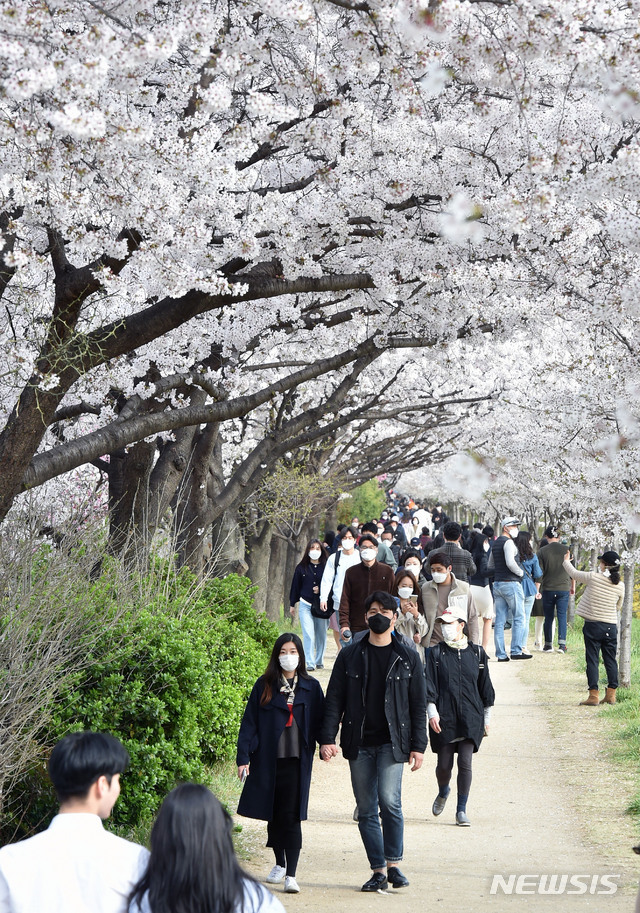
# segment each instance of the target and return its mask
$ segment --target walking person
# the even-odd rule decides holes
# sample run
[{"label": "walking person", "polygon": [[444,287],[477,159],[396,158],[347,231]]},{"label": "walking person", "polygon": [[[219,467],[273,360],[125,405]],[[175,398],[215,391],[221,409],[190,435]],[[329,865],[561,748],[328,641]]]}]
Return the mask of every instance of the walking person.
[{"label": "walking person", "polygon": [[360,552],[360,562],[346,571],[340,601],[340,613],[339,620],[340,632],[343,642],[347,642],[353,634],[367,630],[365,603],[368,596],[375,591],[382,590],[390,593],[393,585],[394,575],[389,565],[377,561],[378,545],[376,537],[371,533],[364,533],[360,538],[359,544]]},{"label": "walking person", "polygon": [[238,814],[267,821],[267,845],[274,849],[275,863],[266,880],[271,884],[283,882],[286,893],[298,893],[300,889],[296,880],[296,871],[302,844],[301,821],[307,818],[309,789],[315,748],[322,723],[324,698],[320,684],[307,673],[303,646],[299,636],[286,632],[276,639],[265,673],[254,685],[243,716],[238,737],[236,762],[239,778],[245,782],[238,806]]},{"label": "walking person", "polygon": [[[626,588],[620,577],[620,556],[612,549],[598,556],[599,572],[584,572],[575,569],[571,563],[569,550],[565,552],[563,565],[566,572],[574,582],[585,583],[586,587],[576,609],[576,614],[584,618],[583,628],[589,696],[581,705],[594,706],[600,703],[615,704],[618,684],[618,667],[616,659],[618,626],[618,613],[622,608]],[[601,651],[607,675],[607,685],[604,699],[599,701],[599,661]]]},{"label": "walking person", "polygon": [[443,637],[438,616],[448,608],[455,614],[459,614],[468,620],[469,637],[475,644],[480,642],[478,615],[471,589],[469,584],[457,580],[450,564],[448,555],[443,550],[430,553],[432,579],[424,582],[421,587],[422,604],[428,625],[428,633],[422,643],[425,649],[439,643]]},{"label": "walking person", "polygon": [[320,752],[322,759],[328,761],[339,753],[334,740],[341,725],[341,749],[350,766],[352,786],[357,805],[359,830],[373,874],[361,887],[364,892],[383,890],[391,883],[396,889],[410,884],[397,865],[403,858],[404,830],[401,797],[402,775],[406,762],[414,772],[420,769],[427,744],[425,682],[422,664],[418,653],[393,634],[398,614],[397,602],[389,592],[376,591],[365,600],[365,617],[368,630],[358,641],[343,649],[337,656],[328,686]]},{"label": "walking person", "polygon": [[484,648],[468,642],[465,617],[447,608],[439,616],[444,640],[434,646],[427,655],[426,670],[427,708],[431,733],[431,750],[437,754],[436,776],[439,790],[432,807],[433,816],[438,816],[443,812],[449,795],[454,755],[457,754],[457,790],[456,825],[469,827],[470,821],[466,812],[472,777],[472,755],[478,750],[484,735],[488,734],[491,711],[495,698],[488,667],[488,658]]},{"label": "walking person", "polygon": [[[521,582],[524,572],[520,564],[515,540],[518,534],[519,519],[507,516],[502,522],[502,535],[493,541],[487,568],[494,573],[493,593],[495,610],[494,641],[497,660],[501,662],[530,659],[532,654],[523,653],[521,645],[524,628],[524,593]],[[513,623],[511,639],[510,656],[507,656],[504,639],[504,630],[509,608],[513,614]]]},{"label": "walking person", "polygon": [[489,577],[488,564],[490,549],[489,539],[484,535],[480,529],[474,528],[471,536],[470,551],[476,567],[476,573],[469,577],[470,590],[477,610],[481,631],[480,641],[484,649],[487,650],[490,642],[494,615],[494,606]]},{"label": "walking person", "polygon": [[563,565],[566,546],[559,540],[559,529],[555,526],[548,526],[544,533],[549,543],[538,550],[539,563],[542,570],[541,588],[544,614],[544,652],[553,652],[553,627],[554,615],[557,616],[558,632],[558,652],[566,653],[567,616],[569,597],[575,590],[575,586]]},{"label": "walking person", "polygon": [[306,547],[305,554],[295,570],[290,591],[290,614],[293,620],[295,613],[295,605],[299,602],[299,615],[305,654],[307,658],[307,671],[314,671],[316,667],[322,668],[329,620],[314,616],[312,609],[314,602],[320,609],[320,585],[328,557],[326,550],[319,539],[311,539]]},{"label": "walking person", "polygon": [[333,614],[329,620],[329,627],[333,632],[338,652],[342,647],[339,630],[339,607],[345,573],[351,567],[360,563],[360,553],[356,547],[357,531],[350,527],[344,527],[338,538],[337,549],[335,553],[330,555],[323,572],[320,589],[320,608],[326,612],[330,601],[334,610]]},{"label": "walking person", "polygon": [[420,599],[420,589],[417,579],[417,572],[405,566],[396,572],[392,595],[397,598],[400,611],[395,626],[395,631],[403,635],[413,642],[423,662],[425,658],[425,649],[422,642],[428,633],[429,628]]},{"label": "walking person", "polygon": [[527,646],[532,609],[536,600],[541,602],[540,585],[542,578],[542,572],[537,557],[533,551],[531,540],[531,535],[529,531],[521,530],[518,534],[516,541],[520,562],[524,572],[522,583],[524,598],[524,614],[525,618],[523,632],[520,645],[523,653],[528,653]]},{"label": "walking person", "polygon": [[146,870],[131,892],[128,913],[201,913],[205,911],[220,913],[284,913],[284,907],[273,894],[240,867],[234,850],[232,838],[233,822],[230,816],[206,786],[186,782],[173,789],[164,800],[152,828],[150,839],[151,852]]}]

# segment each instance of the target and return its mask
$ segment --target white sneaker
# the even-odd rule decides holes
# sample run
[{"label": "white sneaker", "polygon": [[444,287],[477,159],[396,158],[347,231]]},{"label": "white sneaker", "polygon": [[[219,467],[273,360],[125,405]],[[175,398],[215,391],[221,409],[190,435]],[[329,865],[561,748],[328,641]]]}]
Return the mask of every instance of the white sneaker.
[{"label": "white sneaker", "polygon": [[294,876],[286,876],[285,878],[284,893],[300,893],[300,888]]},{"label": "white sneaker", "polygon": [[266,883],[273,884],[277,884],[281,882],[285,876],[286,872],[286,868],[282,866],[275,864],[266,879]]}]

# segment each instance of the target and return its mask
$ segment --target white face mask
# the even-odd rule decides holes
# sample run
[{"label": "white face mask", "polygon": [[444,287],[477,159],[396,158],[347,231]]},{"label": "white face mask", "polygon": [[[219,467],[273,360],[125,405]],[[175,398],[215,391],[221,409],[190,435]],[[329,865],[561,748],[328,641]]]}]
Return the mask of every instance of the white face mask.
[{"label": "white face mask", "polygon": [[413,587],[401,586],[398,590],[398,594],[401,599],[408,599],[413,593]]},{"label": "white face mask", "polygon": [[309,556],[311,560],[316,560],[320,559],[321,555],[321,551],[318,549],[313,549],[309,551]]},{"label": "white face mask", "polygon": [[517,537],[518,533],[518,529],[516,528],[509,528],[508,533],[509,531],[510,536],[514,539]]},{"label": "white face mask", "polygon": [[483,548],[485,552],[488,552],[490,548],[490,546],[489,542],[484,542],[483,544]]},{"label": "white face mask", "polygon": [[299,660],[298,654],[281,654],[279,657],[279,661],[281,668],[285,671],[291,672],[296,670],[298,666]]},{"label": "white face mask", "polygon": [[420,572],[420,566],[415,564],[406,564],[405,567],[407,570],[413,573],[417,580],[419,576]]},{"label": "white face mask", "polygon": [[355,539],[343,538],[341,543],[343,551],[350,551],[354,548],[355,544]]},{"label": "white face mask", "polygon": [[447,578],[448,574],[441,572],[432,572],[432,578],[435,583],[438,584],[444,583]]},{"label": "white face mask", "polygon": [[374,560],[377,556],[377,551],[372,548],[366,547],[360,551],[361,558],[365,561],[369,561]]},{"label": "white face mask", "polygon": [[456,641],[458,637],[457,623],[442,623],[441,626],[443,638],[446,643],[451,643]]}]

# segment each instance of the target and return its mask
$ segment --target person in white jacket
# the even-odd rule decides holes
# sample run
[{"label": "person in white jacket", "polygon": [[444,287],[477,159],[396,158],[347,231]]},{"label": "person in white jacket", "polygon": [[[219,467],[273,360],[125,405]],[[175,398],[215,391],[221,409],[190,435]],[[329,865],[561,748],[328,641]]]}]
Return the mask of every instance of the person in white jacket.
[{"label": "person in white jacket", "polygon": [[129,755],[120,742],[111,735],[87,731],[68,734],[54,748],[49,759],[49,773],[60,802],[59,812],[46,830],[18,843],[6,845],[0,851],[0,913],[85,913],[125,913],[130,891],[146,865],[149,853],[145,848],[115,835],[104,829],[102,822],[109,817],[120,792],[119,776],[128,766]]},{"label": "person in white jacket", "polygon": [[341,648],[338,614],[345,574],[350,567],[360,563],[360,555],[356,545],[358,535],[357,530],[348,526],[341,534],[338,549],[327,561],[320,584],[320,606],[322,610],[326,611],[330,595],[333,601],[334,613],[329,620],[329,627],[333,632],[338,652]]}]

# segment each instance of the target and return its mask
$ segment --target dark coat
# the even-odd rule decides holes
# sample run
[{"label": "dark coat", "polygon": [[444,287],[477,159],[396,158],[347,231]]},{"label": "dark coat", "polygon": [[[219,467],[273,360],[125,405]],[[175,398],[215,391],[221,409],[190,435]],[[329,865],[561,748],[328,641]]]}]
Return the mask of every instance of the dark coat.
[{"label": "dark coat", "polygon": [[[387,672],[385,696],[385,713],[389,728],[394,758],[397,762],[406,762],[411,751],[423,753],[427,745],[425,688],[422,662],[418,653],[401,642],[398,637],[392,637],[393,652]],[[334,744],[339,726],[342,722],[340,744],[344,757],[350,760],[357,757],[362,738],[365,715],[365,701],[368,673],[367,649],[369,635],[365,634],[361,639],[338,653],[327,689],[324,720],[320,744]]]},{"label": "dark coat", "polygon": [[[260,700],[264,687],[264,678],[260,677],[254,685],[243,716],[238,737],[236,762],[238,766],[250,764],[250,772],[245,781],[238,807],[238,814],[267,821],[272,820],[275,785],[278,742],[289,717],[289,712],[285,696],[277,691],[266,706],[260,706]],[[313,758],[323,718],[324,696],[319,682],[312,678],[299,678],[293,706],[294,718],[299,728],[301,741],[300,772],[300,820],[306,820]]]},{"label": "dark coat", "polygon": [[471,644],[460,650],[442,642],[434,646],[428,653],[426,664],[426,679],[427,701],[436,705],[440,718],[441,733],[431,732],[431,750],[437,752],[442,745],[450,743],[459,738],[472,740],[477,751],[484,735],[484,709],[494,705],[495,695],[490,678],[486,651],[480,646]]}]

